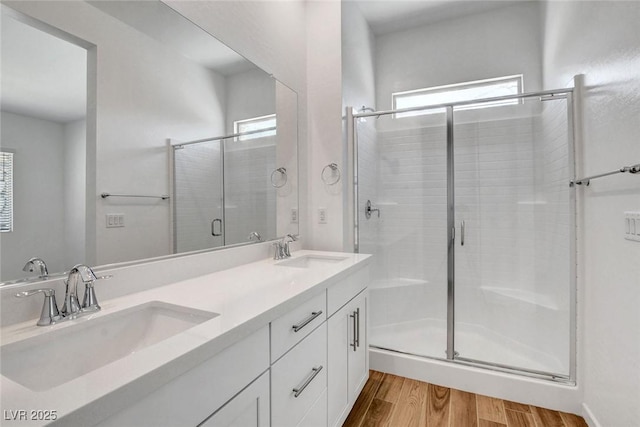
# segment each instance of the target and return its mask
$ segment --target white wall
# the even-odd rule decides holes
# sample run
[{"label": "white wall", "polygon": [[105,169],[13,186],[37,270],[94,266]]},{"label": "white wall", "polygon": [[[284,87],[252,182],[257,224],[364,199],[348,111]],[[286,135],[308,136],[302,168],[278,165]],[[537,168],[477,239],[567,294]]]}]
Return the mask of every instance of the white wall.
[{"label": "white wall", "polygon": [[482,13],[440,22],[425,26],[376,37],[376,88],[377,110],[391,109],[391,93],[396,92],[524,73],[524,91],[533,91],[541,89],[541,54],[540,7],[538,2],[528,2],[518,5],[497,9]]},{"label": "white wall", "polygon": [[78,120],[64,124],[64,163],[63,167],[64,179],[64,199],[65,209],[64,222],[65,248],[64,252],[66,269],[80,263],[86,263],[86,241],[85,237],[86,219],[86,120]]},{"label": "white wall", "polygon": [[[584,385],[584,405],[592,425],[613,426],[636,425],[640,416],[638,397],[640,393],[640,310],[640,244],[623,239],[623,211],[640,211],[640,181],[638,177],[621,174],[592,181],[590,187],[578,189],[579,305],[580,316],[579,369],[579,383]],[[578,148],[577,175],[590,175],[617,169],[622,166],[640,162],[640,121],[638,115],[640,100],[640,33],[637,26],[640,21],[640,3],[616,1],[596,2],[572,2],[550,1],[546,6],[544,57],[544,82],[547,87],[565,86],[575,74],[585,73],[585,84],[583,108],[583,140]]]},{"label": "white wall", "polygon": [[[307,155],[306,163],[308,180],[308,232],[310,248],[322,250],[342,250],[344,235],[344,219],[346,180],[342,179],[338,185],[325,185],[321,179],[322,170],[326,165],[336,162],[345,175],[350,169],[346,164],[346,147],[342,141],[341,116],[341,6],[339,1],[307,1],[307,65],[306,72],[308,80],[307,105],[308,110]],[[325,208],[327,213],[326,224],[319,224],[318,208]]]},{"label": "white wall", "polygon": [[[366,20],[357,5],[353,2],[342,2],[341,26],[342,34],[342,115],[346,114],[345,107],[353,107],[355,113],[363,107],[375,109],[375,38]],[[375,120],[371,118],[366,121],[367,125],[361,124],[358,127],[360,165],[358,173],[363,174],[366,179],[360,180],[363,185],[358,188],[362,205],[368,199],[377,200],[377,165],[375,161],[376,145]],[[348,177],[352,172],[354,151],[347,140],[347,121],[343,118],[343,140],[348,152],[346,165],[343,167],[344,181],[350,187],[346,188],[344,201],[347,205],[344,210],[344,250],[353,250],[354,244],[353,215],[354,215],[352,181]],[[365,221],[363,216],[359,226],[364,228],[363,235],[371,236],[371,231],[366,229],[372,223]],[[360,253],[370,253],[368,246],[361,241]]]},{"label": "white wall", "polygon": [[59,123],[10,113],[2,112],[1,118],[2,124],[2,148],[15,149],[14,160],[14,231],[9,233],[2,233],[2,280],[15,279],[33,274],[22,272],[22,268],[28,259],[38,256],[44,259],[51,271],[63,271],[66,267],[64,254],[61,248],[65,242],[64,191],[64,126]]},{"label": "white wall", "polygon": [[277,113],[275,112],[275,94],[276,90],[273,78],[260,69],[232,75],[226,78],[226,115],[227,125],[226,134],[230,134],[234,132],[233,125],[235,121],[248,119]]}]

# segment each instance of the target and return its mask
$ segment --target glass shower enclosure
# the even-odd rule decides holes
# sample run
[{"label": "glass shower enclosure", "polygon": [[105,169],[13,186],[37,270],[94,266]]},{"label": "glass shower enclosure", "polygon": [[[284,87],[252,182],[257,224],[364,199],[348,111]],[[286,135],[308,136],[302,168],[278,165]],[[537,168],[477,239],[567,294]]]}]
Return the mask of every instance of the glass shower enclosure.
[{"label": "glass shower enclosure", "polygon": [[498,98],[516,101],[508,105],[495,105],[496,98],[421,108],[347,115],[353,121],[355,212],[354,246],[357,252],[375,254],[370,292],[370,345],[380,349],[567,382],[575,379],[575,190],[568,185],[573,176],[572,90],[560,90]]},{"label": "glass shower enclosure", "polygon": [[172,168],[173,214],[173,237],[174,253],[202,250],[248,242],[254,232],[265,238],[276,236],[276,191],[287,178],[276,167],[276,144],[275,127],[221,137],[171,144],[170,151]]}]

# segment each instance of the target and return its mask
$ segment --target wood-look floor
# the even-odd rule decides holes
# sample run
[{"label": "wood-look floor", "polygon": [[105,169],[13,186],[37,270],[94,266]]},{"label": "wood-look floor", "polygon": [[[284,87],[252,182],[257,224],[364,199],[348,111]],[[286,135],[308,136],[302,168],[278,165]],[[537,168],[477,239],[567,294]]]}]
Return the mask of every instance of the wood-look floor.
[{"label": "wood-look floor", "polygon": [[343,427],[367,427],[372,426],[405,427],[587,427],[585,420],[575,415],[465,392],[380,372],[370,370],[370,377],[356,402]]}]

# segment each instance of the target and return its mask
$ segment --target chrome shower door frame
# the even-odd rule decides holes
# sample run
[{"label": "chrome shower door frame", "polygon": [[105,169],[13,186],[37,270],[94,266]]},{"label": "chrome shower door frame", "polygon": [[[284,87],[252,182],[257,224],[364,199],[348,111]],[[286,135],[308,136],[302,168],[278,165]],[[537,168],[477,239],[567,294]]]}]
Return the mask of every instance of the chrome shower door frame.
[{"label": "chrome shower door frame", "polygon": [[[359,216],[358,175],[357,119],[409,112],[446,109],[447,178],[447,237],[448,241],[447,262],[447,338],[446,359],[412,354],[411,355],[502,372],[511,373],[563,383],[576,384],[577,319],[576,296],[577,291],[576,242],[576,200],[575,185],[569,191],[570,226],[569,239],[570,284],[569,307],[570,324],[569,363],[569,375],[517,368],[504,365],[458,357],[455,348],[455,244],[456,240],[455,219],[455,210],[454,149],[455,145],[454,132],[454,108],[466,105],[537,97],[541,100],[566,99],[567,105],[567,123],[568,155],[570,182],[575,181],[575,137],[579,132],[579,119],[576,115],[573,88],[568,88],[473,100],[422,107],[355,113],[352,107],[346,108],[348,151],[352,153],[353,181],[353,240],[354,252],[359,253]],[[406,354],[411,353],[385,348],[380,349]]]}]

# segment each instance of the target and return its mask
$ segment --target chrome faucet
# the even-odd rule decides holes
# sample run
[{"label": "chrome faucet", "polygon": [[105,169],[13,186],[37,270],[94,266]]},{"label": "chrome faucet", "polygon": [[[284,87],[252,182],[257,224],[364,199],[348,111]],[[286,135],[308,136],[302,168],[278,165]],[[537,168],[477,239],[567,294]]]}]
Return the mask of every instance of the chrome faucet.
[{"label": "chrome faucet", "polygon": [[[73,319],[82,314],[94,312],[101,310],[96,297],[94,289],[94,281],[102,279],[107,279],[112,277],[112,275],[97,277],[91,268],[85,265],[78,264],[72,268],[65,283],[66,285],[65,300],[62,308],[59,312],[56,301],[54,289],[47,288],[20,292],[15,296],[20,298],[34,295],[40,293],[44,293],[45,297],[43,306],[40,318],[37,323],[38,326],[48,326],[64,320]],[[80,305],[77,294],[77,286],[79,281],[85,284],[85,289],[83,303]]]},{"label": "chrome faucet", "polygon": [[39,269],[39,278],[48,278],[48,270],[46,264],[42,258],[37,257],[33,257],[27,261],[23,268],[23,271],[28,272],[33,272]]},{"label": "chrome faucet", "polygon": [[279,260],[291,257],[290,248],[290,243],[298,240],[297,236],[291,234],[287,234],[280,240],[273,243],[273,245],[275,248],[274,256],[274,260]]},{"label": "chrome faucet", "polygon": [[[64,304],[61,312],[63,317],[67,317],[75,315],[82,311],[96,311],[100,310],[100,306],[98,305],[93,286],[94,281],[98,279],[92,269],[86,265],[78,264],[72,268],[65,283],[66,285]],[[82,306],[80,305],[77,293],[77,287],[79,280],[85,284],[84,300]]]},{"label": "chrome faucet", "polygon": [[274,260],[281,260],[286,258],[286,256],[284,250],[284,246],[281,241],[277,241],[272,244],[274,247]]},{"label": "chrome faucet", "polygon": [[296,236],[292,234],[288,234],[282,238],[282,243],[284,255],[286,258],[291,257],[290,247],[290,243],[298,240],[297,236]]},{"label": "chrome faucet", "polygon": [[254,231],[248,235],[248,239],[249,241],[253,241],[262,242],[262,238],[261,236],[258,232]]}]

